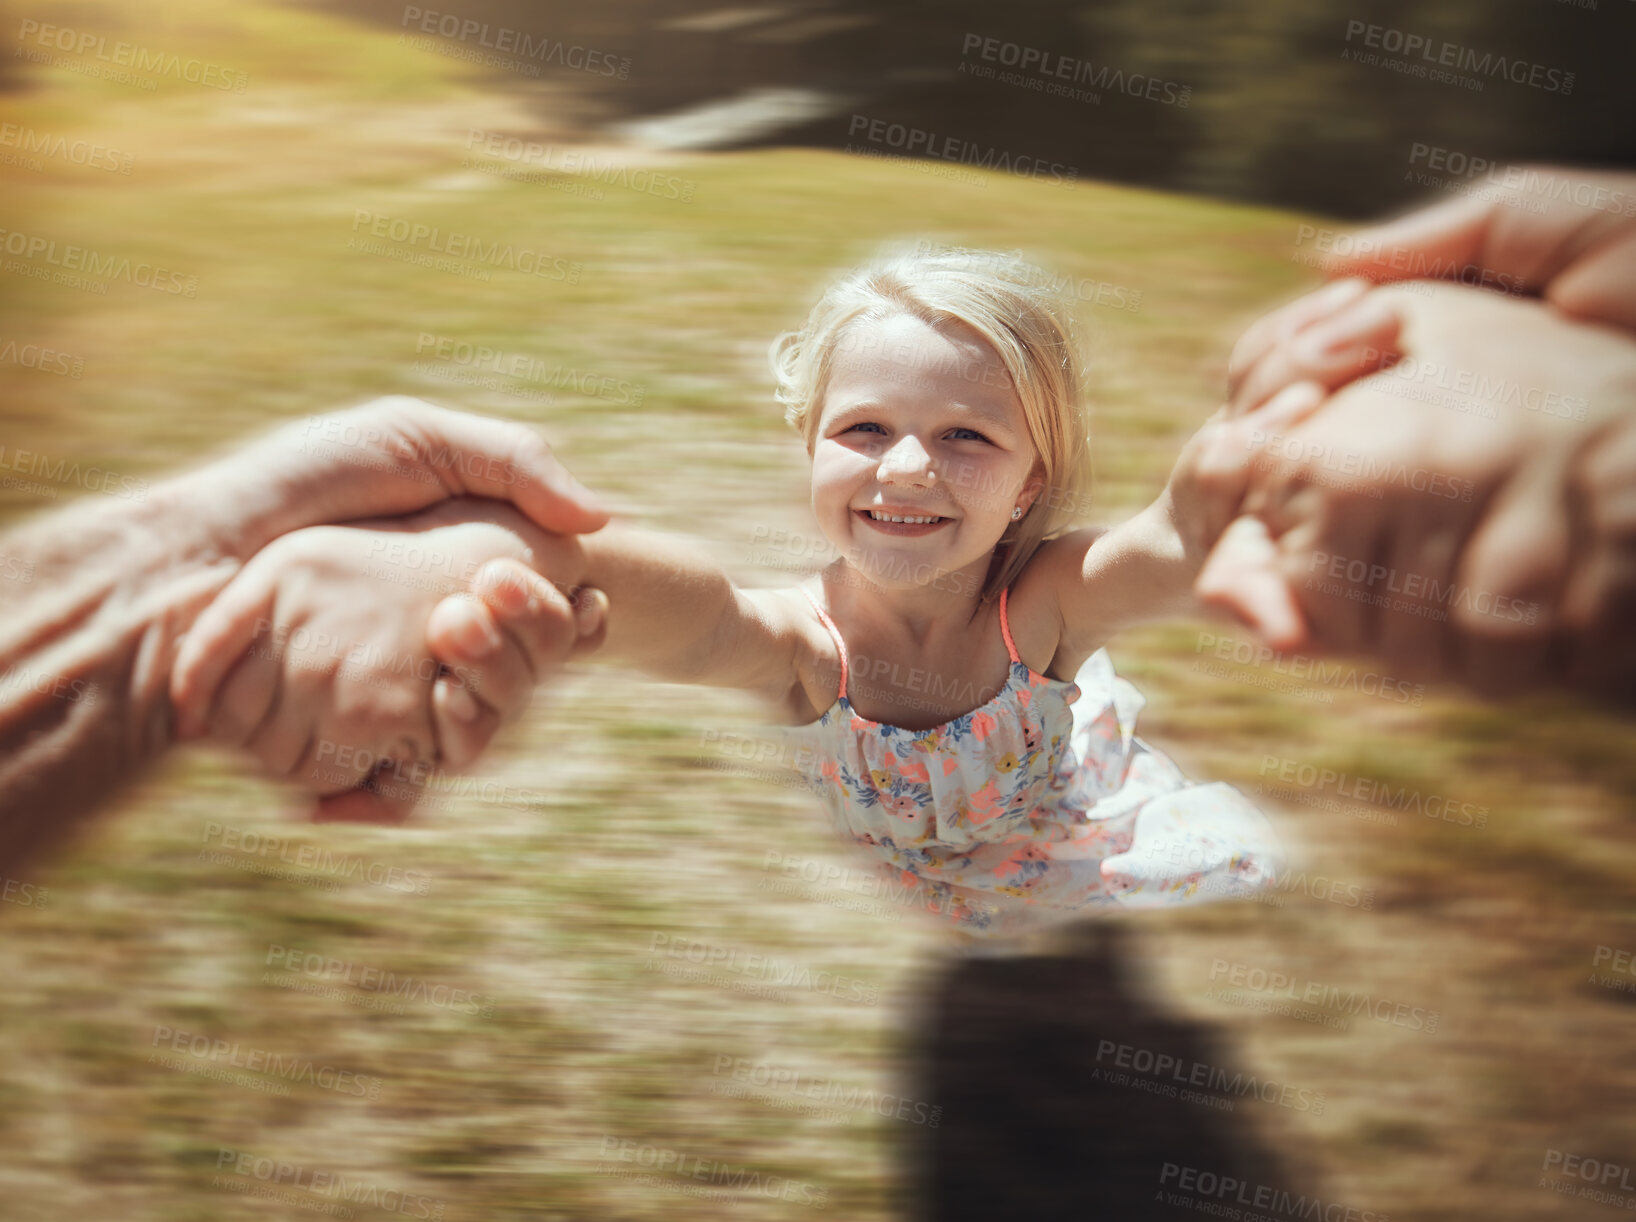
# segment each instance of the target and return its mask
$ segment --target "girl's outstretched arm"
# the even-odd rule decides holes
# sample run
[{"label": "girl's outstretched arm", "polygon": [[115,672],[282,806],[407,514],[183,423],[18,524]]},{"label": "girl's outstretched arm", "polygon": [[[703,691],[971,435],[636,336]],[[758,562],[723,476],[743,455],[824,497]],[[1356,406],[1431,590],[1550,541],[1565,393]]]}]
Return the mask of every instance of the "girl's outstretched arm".
[{"label": "girl's outstretched arm", "polygon": [[[573,599],[582,587],[603,591],[608,602],[602,641],[594,655],[609,664],[634,668],[660,680],[748,690],[781,700],[798,680],[797,660],[802,638],[798,619],[774,592],[737,589],[717,561],[699,544],[685,537],[638,528],[617,520],[592,536],[550,536],[551,563],[538,566],[552,573],[554,584]],[[546,579],[517,561],[500,561],[479,577],[472,594],[488,602],[508,585],[526,592]],[[458,648],[433,625],[430,643],[434,655],[449,663]]]},{"label": "girl's outstretched arm", "polygon": [[1032,564],[1044,566],[1050,587],[1054,590],[1061,621],[1059,656],[1083,660],[1122,630],[1146,622],[1187,614],[1198,608],[1191,591],[1199,560],[1191,555],[1174,525],[1169,494],[1162,494],[1159,499],[1120,525],[1078,529],[1044,543]]}]

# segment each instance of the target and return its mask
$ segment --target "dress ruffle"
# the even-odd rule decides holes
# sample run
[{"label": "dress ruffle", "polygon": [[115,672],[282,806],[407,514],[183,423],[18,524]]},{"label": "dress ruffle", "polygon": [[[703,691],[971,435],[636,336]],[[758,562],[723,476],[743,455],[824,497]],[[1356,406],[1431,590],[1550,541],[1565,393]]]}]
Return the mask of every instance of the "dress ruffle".
[{"label": "dress ruffle", "polygon": [[1136,720],[1146,700],[1132,684],[1116,675],[1105,649],[1087,659],[1072,682],[1049,679],[1016,662],[1002,691],[988,704],[933,730],[911,731],[859,718],[844,697],[813,724],[771,730],[789,749],[804,748],[817,763],[806,772],[842,834],[876,855],[884,891],[979,935],[1019,931],[1093,912],[1162,907],[1255,893],[1272,885],[1283,866],[1279,839],[1265,816],[1229,784],[1189,782],[1172,760],[1136,735]]}]

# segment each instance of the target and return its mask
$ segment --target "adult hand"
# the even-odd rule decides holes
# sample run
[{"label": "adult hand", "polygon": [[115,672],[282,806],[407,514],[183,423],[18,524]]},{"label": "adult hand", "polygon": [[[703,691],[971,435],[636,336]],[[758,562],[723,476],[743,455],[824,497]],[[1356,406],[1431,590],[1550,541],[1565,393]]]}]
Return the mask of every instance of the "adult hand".
[{"label": "adult hand", "polygon": [[[1629,659],[1592,661],[1620,636],[1619,615],[1631,596],[1632,517],[1618,480],[1628,464],[1629,413],[1636,402],[1636,344],[1608,328],[1570,322],[1546,305],[1473,289],[1419,286],[1376,290],[1405,321],[1399,363],[1340,389],[1317,413],[1283,435],[1259,437],[1244,509],[1264,526],[1260,535],[1241,521],[1225,535],[1200,577],[1197,593],[1267,630],[1268,642],[1281,649],[1376,653],[1406,675],[1455,678],[1490,696],[1563,680],[1599,692],[1630,683]],[[1266,623],[1249,592],[1275,571],[1294,591],[1303,622]]]},{"label": "adult hand", "polygon": [[274,538],[301,528],[373,516],[396,516],[418,511],[455,496],[473,496],[509,501],[543,529],[559,533],[591,533],[609,522],[610,511],[560,465],[546,442],[529,426],[449,410],[407,396],[388,396],[352,409],[294,422],[182,479],[195,496],[219,496],[220,543],[225,553],[246,560]]},{"label": "adult hand", "polygon": [[1324,270],[1335,282],[1257,320],[1236,343],[1229,365],[1229,412],[1240,416],[1286,385],[1304,380],[1335,387],[1375,367],[1358,356],[1358,344],[1366,345],[1377,363],[1394,355],[1397,320],[1388,300],[1364,291],[1365,283],[1438,278],[1543,299],[1571,318],[1636,331],[1636,174],[1593,172],[1546,165],[1498,168],[1477,194],[1459,196],[1347,237],[1325,256]]},{"label": "adult hand", "polygon": [[[456,413],[408,398],[395,397],[290,425],[201,469],[157,483],[132,500],[90,497],[10,531],[0,543],[9,572],[27,580],[0,580],[0,670],[28,678],[0,693],[0,826],[0,871],[14,871],[143,771],[176,738],[168,689],[179,643],[194,620],[251,556],[273,539],[305,526],[408,513],[460,494],[509,500],[542,528],[556,532],[591,532],[606,524],[610,514],[562,470],[543,441],[528,427]],[[574,621],[560,605],[546,619],[530,618],[529,630],[556,644],[538,650],[548,665],[562,633],[572,639]],[[530,638],[514,630],[516,649],[529,650]],[[503,650],[493,667],[511,666]]]},{"label": "adult hand", "polygon": [[1459,279],[1462,283],[1539,296],[1570,317],[1636,331],[1636,174],[1546,166],[1515,166],[1497,170],[1475,195],[1455,198],[1359,233],[1325,259],[1325,272],[1332,277],[1361,277],[1380,282],[1426,278]]},{"label": "adult hand", "polygon": [[[540,526],[555,533],[589,533],[608,523],[609,511],[558,463],[549,446],[529,426],[451,411],[410,397],[395,396],[285,426],[247,449],[227,457],[191,477],[200,487],[237,490],[241,514],[228,524],[224,547],[245,561],[274,538],[308,526],[337,523],[367,516],[401,516],[462,495],[508,500]],[[467,766],[479,756],[500,726],[519,715],[532,695],[534,684],[557,669],[582,637],[597,633],[605,603],[593,598],[577,607],[547,582],[536,603],[502,601],[494,608],[465,595],[451,595],[432,612],[436,631],[458,638],[467,661],[460,683],[448,675],[438,681],[433,698],[444,762],[454,768]],[[406,804],[391,797],[375,780],[366,780],[356,792],[323,799],[314,816],[324,820],[398,822],[409,813]],[[196,737],[204,728],[194,720],[178,725],[181,737]]]}]

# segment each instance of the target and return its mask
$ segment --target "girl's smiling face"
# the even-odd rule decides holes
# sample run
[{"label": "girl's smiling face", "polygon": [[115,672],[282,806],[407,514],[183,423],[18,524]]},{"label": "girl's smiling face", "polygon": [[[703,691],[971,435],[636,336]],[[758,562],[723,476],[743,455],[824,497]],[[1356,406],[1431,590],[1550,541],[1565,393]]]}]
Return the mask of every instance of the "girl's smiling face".
[{"label": "girl's smiling face", "polygon": [[[821,408],[813,455],[813,507],[824,535],[871,581],[888,589],[926,586],[938,575],[979,566],[975,580],[980,583],[994,548],[1010,525],[1014,506],[1027,510],[1044,485],[1020,401],[1001,359],[973,328],[954,322],[933,326],[909,315],[898,314],[879,320],[858,320],[840,331]],[[902,516],[938,518],[935,523],[902,525],[874,520],[871,510]]]}]

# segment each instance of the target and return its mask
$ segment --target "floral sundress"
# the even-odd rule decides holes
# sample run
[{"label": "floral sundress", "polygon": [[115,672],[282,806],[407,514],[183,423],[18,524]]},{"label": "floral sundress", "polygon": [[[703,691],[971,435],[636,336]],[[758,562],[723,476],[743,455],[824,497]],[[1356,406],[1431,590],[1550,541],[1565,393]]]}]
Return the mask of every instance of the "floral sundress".
[{"label": "floral sundress", "polygon": [[1036,673],[1020,660],[1008,625],[1006,589],[1000,596],[1000,621],[1010,662],[1008,679],[992,701],[936,727],[918,731],[873,721],[856,713],[847,695],[849,653],[837,627],[809,589],[801,587],[839,649],[842,673],[836,702],[813,723],[763,728],[821,797],[839,831],[876,857],[883,891],[980,935],[1024,930],[1094,911],[1166,906],[1250,894],[1274,885],[1283,857],[1278,837],[1261,811],[1226,783],[1189,783],[1171,759],[1134,735],[1136,717],[1146,700],[1130,682],[1116,676],[1105,648],[1089,656],[1071,683]]}]

